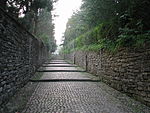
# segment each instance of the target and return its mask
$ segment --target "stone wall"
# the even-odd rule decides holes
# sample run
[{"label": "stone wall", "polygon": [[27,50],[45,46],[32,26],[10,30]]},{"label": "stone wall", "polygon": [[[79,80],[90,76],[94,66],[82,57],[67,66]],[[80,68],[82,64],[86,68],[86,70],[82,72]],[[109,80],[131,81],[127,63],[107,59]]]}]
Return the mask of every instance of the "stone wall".
[{"label": "stone wall", "polygon": [[[88,51],[90,52],[79,51],[66,55],[65,54],[65,58],[74,62],[74,60],[76,64],[84,68],[89,72],[97,76],[106,83],[110,86],[131,96],[149,106],[150,106],[150,49],[148,46],[147,48],[139,49],[123,49],[113,54],[103,50],[101,50],[98,52],[94,52]],[[71,57],[75,56],[74,57],[74,58]]]},{"label": "stone wall", "polygon": [[0,8],[0,106],[4,105],[11,96],[21,87],[25,84],[26,84],[29,79],[35,72],[38,68],[47,58],[47,50],[42,41],[36,38],[26,30],[12,18],[8,15],[2,10]]}]

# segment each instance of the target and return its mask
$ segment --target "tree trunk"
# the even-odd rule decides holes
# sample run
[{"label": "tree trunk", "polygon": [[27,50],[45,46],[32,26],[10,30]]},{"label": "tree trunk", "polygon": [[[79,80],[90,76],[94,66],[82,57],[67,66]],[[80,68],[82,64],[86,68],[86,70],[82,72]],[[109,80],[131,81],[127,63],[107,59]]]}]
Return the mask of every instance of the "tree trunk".
[{"label": "tree trunk", "polygon": [[34,20],[34,30],[33,31],[35,32],[33,32],[36,36],[37,30],[38,18],[38,11],[39,10],[35,11]]}]

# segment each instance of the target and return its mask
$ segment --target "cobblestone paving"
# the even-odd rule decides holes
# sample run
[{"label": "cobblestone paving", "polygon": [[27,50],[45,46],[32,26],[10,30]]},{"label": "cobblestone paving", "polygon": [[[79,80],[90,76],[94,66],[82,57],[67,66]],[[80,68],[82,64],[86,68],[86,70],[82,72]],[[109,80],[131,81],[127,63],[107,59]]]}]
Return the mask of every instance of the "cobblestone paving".
[{"label": "cobblestone paving", "polygon": [[[147,107],[133,100],[128,97],[109,87],[103,83],[101,82],[94,83],[92,82],[39,82],[37,86],[26,107],[22,113],[150,113],[150,109]],[[92,76],[86,73],[74,72],[52,72],[50,73],[46,72],[41,79],[90,79],[93,77]],[[70,67],[72,68],[68,67],[64,69],[76,69],[72,67]],[[122,98],[127,101],[122,101]],[[117,95],[119,96],[114,96]]]},{"label": "cobblestone paving", "polygon": [[55,66],[53,65],[58,66],[63,66],[61,65],[71,66],[71,64],[42,64],[45,66]]},{"label": "cobblestone paving", "polygon": [[44,73],[44,74],[41,79],[82,79],[80,80],[85,79],[90,79],[93,77],[87,74],[85,74],[78,72],[70,72],[72,73],[68,72],[54,72],[56,73],[53,72],[51,73]]},{"label": "cobblestone paving", "polygon": [[46,67],[46,70],[69,70],[67,69],[72,70],[79,70],[77,68],[71,67],[67,68],[69,67]]}]

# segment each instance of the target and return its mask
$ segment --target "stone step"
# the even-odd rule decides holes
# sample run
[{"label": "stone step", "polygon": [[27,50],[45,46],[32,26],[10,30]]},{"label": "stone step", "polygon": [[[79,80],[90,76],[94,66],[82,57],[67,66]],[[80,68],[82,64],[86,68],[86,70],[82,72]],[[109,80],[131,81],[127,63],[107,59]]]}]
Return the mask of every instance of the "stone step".
[{"label": "stone step", "polygon": [[36,72],[87,72],[84,70],[39,70]]},{"label": "stone step", "polygon": [[45,66],[47,65],[44,66],[44,64],[42,67],[79,67],[75,65],[51,65]]},{"label": "stone step", "polygon": [[30,82],[100,82],[100,80],[96,80],[86,79],[47,79],[33,80],[31,78]]}]

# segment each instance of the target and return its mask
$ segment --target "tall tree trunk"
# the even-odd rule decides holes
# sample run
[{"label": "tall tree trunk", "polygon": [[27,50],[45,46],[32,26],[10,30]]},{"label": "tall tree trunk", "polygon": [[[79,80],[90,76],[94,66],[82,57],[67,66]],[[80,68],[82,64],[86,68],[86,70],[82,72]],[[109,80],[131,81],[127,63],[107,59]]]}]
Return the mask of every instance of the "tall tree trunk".
[{"label": "tall tree trunk", "polygon": [[35,13],[34,18],[34,34],[38,33],[37,32],[37,28],[38,20],[38,9]]},{"label": "tall tree trunk", "polygon": [[37,27],[38,21],[38,17],[37,14],[34,20],[35,24],[34,30],[34,34],[38,33],[37,32]]}]

